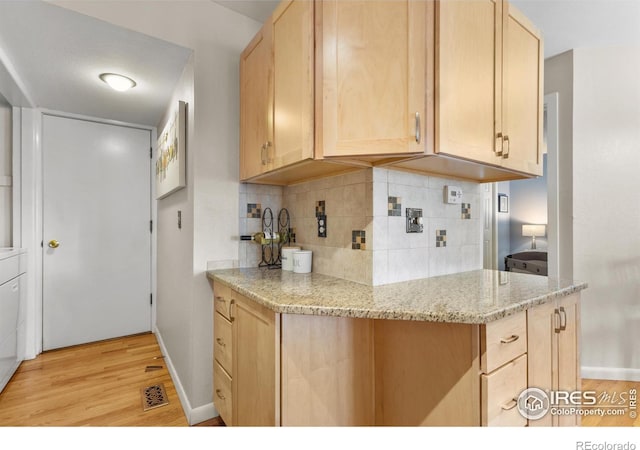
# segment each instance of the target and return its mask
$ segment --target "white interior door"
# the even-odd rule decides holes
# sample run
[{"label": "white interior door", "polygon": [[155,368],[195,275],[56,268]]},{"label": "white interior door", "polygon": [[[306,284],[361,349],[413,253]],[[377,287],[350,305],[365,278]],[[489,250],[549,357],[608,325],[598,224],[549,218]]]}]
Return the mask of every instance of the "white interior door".
[{"label": "white interior door", "polygon": [[43,121],[43,348],[46,350],[149,331],[151,327],[150,294],[151,290],[150,175],[150,131],[81,120],[45,115]]}]

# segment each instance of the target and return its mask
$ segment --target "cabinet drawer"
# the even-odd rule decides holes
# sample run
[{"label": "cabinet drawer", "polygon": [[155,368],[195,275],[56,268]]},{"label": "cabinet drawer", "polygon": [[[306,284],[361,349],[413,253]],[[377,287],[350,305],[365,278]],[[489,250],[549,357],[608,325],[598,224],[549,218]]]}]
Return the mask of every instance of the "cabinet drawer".
[{"label": "cabinet drawer", "polygon": [[214,316],[214,357],[219,364],[225,369],[227,373],[233,376],[232,367],[233,341],[232,343],[232,330],[231,323],[219,313],[215,311]]},{"label": "cabinet drawer", "polygon": [[233,290],[226,286],[218,282],[214,283],[214,298],[215,310],[219,313],[226,318],[231,321],[231,306],[234,301],[233,298]]},{"label": "cabinet drawer", "polygon": [[526,310],[518,313],[487,324],[481,327],[481,369],[483,373],[487,374],[506,363],[525,353],[527,348],[526,317]]},{"label": "cabinet drawer", "polygon": [[519,414],[516,402],[519,395],[527,387],[527,356],[523,355],[490,374],[481,374],[482,404],[482,426],[526,426],[527,420]]},{"label": "cabinet drawer", "polygon": [[20,272],[19,269],[19,261],[20,261],[18,257],[10,257],[0,260],[0,285],[4,284],[4,283],[13,278],[17,277]]},{"label": "cabinet drawer", "polygon": [[[10,281],[0,286],[0,341],[2,341],[10,335],[15,335],[18,323],[20,300],[20,282],[19,278],[15,278]],[[13,259],[17,261],[17,257]]]},{"label": "cabinet drawer", "polygon": [[220,415],[220,416],[226,425],[232,425],[232,381],[230,377],[218,363],[214,361],[214,404]]}]

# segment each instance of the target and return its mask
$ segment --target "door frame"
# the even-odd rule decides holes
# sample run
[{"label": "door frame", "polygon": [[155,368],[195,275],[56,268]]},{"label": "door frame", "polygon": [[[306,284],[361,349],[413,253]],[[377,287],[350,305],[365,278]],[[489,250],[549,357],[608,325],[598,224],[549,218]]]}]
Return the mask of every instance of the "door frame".
[{"label": "door frame", "polygon": [[150,269],[151,291],[154,300],[151,306],[151,330],[155,329],[156,319],[157,279],[156,281],[157,257],[157,211],[154,158],[156,151],[157,131],[155,127],[70,113],[47,109],[22,108],[20,112],[20,131],[19,148],[14,148],[14,154],[19,153],[21,158],[20,173],[21,188],[19,201],[14,203],[14,216],[20,216],[20,231],[14,238],[14,246],[29,249],[29,260],[27,270],[27,285],[26,346],[25,359],[32,359],[42,352],[43,346],[43,261],[42,245],[43,239],[43,172],[42,123],[45,115],[145,130],[150,132],[150,143],[152,155],[149,160],[150,185],[150,211],[153,228],[151,235]]}]

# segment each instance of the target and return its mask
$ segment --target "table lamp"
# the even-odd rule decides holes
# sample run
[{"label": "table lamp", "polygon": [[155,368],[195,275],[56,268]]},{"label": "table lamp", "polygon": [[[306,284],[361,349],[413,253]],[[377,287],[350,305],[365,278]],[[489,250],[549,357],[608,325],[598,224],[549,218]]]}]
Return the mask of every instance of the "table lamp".
[{"label": "table lamp", "polygon": [[546,225],[527,224],[523,224],[522,227],[522,236],[528,237],[532,237],[531,249],[533,250],[536,249],[536,237],[544,236],[546,231]]}]

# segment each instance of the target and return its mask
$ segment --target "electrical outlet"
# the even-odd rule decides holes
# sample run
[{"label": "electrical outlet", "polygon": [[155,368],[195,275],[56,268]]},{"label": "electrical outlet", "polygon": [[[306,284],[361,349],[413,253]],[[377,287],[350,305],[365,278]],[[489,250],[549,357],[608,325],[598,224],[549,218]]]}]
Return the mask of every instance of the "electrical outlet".
[{"label": "electrical outlet", "polygon": [[423,233],[423,224],[422,209],[418,208],[406,208],[406,233]]},{"label": "electrical outlet", "polygon": [[326,238],[327,236],[327,220],[326,215],[318,215],[317,217],[318,229],[318,237]]}]

